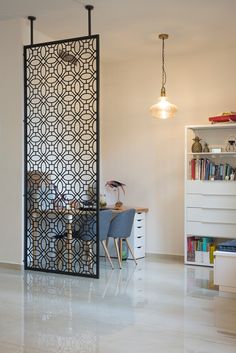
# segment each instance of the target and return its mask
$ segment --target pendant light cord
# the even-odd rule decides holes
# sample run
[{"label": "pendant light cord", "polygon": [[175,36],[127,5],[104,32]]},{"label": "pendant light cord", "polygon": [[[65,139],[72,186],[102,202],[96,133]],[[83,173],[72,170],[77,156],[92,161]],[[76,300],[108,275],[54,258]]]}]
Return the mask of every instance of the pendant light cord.
[{"label": "pendant light cord", "polygon": [[164,40],[166,39],[162,38],[162,85],[161,92],[164,96],[165,94],[165,90],[166,78],[165,63],[164,44]]}]

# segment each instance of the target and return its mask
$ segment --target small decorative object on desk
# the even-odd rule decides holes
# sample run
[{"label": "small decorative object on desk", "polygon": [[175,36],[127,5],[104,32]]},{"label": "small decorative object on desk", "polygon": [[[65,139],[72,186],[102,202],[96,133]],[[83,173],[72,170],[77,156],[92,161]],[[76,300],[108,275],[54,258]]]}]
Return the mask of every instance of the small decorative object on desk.
[{"label": "small decorative object on desk", "polygon": [[201,139],[197,136],[193,139],[194,142],[192,146],[192,152],[195,153],[202,152],[202,146],[200,142]]},{"label": "small decorative object on desk", "polygon": [[122,190],[125,195],[125,191],[124,187],[127,186],[123,183],[118,181],[112,180],[106,182],[105,186],[116,191],[117,191],[117,202],[115,204],[115,208],[117,209],[121,209],[123,205],[123,204],[120,200],[120,189]]},{"label": "small decorative object on desk", "polygon": [[105,208],[107,205],[106,199],[106,195],[104,194],[100,194],[100,206],[101,208]]},{"label": "small decorative object on desk", "polygon": [[210,152],[209,148],[207,143],[204,143],[204,144],[203,152],[207,153],[205,152]]}]

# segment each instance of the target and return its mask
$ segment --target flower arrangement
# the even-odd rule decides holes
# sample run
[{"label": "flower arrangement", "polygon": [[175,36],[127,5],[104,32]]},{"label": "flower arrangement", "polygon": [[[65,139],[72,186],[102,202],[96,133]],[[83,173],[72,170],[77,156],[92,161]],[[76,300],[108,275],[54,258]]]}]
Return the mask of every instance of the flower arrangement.
[{"label": "flower arrangement", "polygon": [[115,203],[115,207],[119,209],[120,208],[121,208],[123,204],[120,200],[120,190],[122,190],[124,195],[125,195],[125,188],[123,187],[127,186],[123,183],[115,180],[111,180],[106,182],[105,187],[107,187],[112,190],[117,191],[117,202]]}]

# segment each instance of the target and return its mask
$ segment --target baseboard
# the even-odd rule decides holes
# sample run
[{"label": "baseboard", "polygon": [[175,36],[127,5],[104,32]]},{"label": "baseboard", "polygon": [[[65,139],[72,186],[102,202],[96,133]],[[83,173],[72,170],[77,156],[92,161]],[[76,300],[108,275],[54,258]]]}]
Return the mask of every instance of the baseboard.
[{"label": "baseboard", "polygon": [[10,263],[6,263],[0,262],[0,268],[4,269],[8,269],[22,271],[24,268],[24,266],[19,264]]},{"label": "baseboard", "polygon": [[180,255],[163,254],[150,253],[146,253],[146,257],[147,259],[156,260],[173,260],[179,262],[184,263],[184,256]]}]

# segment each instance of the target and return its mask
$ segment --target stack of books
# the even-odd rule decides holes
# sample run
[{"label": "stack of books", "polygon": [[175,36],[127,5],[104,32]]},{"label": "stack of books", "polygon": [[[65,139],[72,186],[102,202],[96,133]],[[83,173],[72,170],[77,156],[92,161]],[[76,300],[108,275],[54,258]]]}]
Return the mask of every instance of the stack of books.
[{"label": "stack of books", "polygon": [[190,161],[191,167],[191,179],[194,180],[232,180],[232,176],[233,174],[233,179],[235,179],[235,169],[230,165],[228,163],[224,164],[216,164],[206,158],[195,158]]},{"label": "stack of books", "polygon": [[217,250],[221,251],[232,252],[236,252],[236,239],[231,239],[233,240],[228,240],[224,242],[218,244],[217,246]]},{"label": "stack of books", "polygon": [[216,245],[213,238],[209,237],[198,237],[192,236],[187,238],[187,261],[191,262],[195,262],[199,264],[202,264],[209,265],[214,263],[214,256],[213,254],[216,248]]}]

